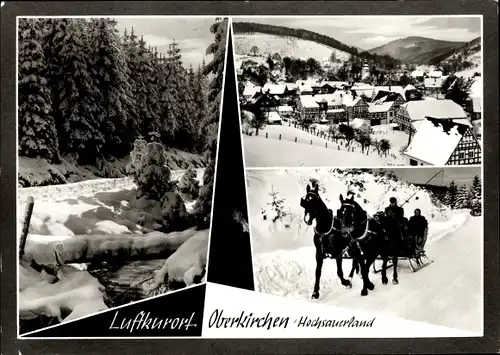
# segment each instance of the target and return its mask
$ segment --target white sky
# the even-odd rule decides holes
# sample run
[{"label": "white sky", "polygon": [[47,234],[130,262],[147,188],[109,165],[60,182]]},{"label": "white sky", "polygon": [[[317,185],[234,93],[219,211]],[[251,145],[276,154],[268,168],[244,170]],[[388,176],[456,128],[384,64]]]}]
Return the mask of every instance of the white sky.
[{"label": "white sky", "polygon": [[438,173],[441,169],[445,171],[439,174],[427,184],[441,186],[448,185],[453,180],[458,185],[467,184],[465,185],[470,185],[475,175],[481,176],[481,168],[479,167],[463,166],[465,167],[451,168],[436,168],[432,167],[426,168],[408,168],[384,169],[382,170],[390,171],[392,170],[397,177],[408,182],[413,183],[422,184],[428,181],[433,175]]},{"label": "white sky", "polygon": [[410,36],[418,36],[450,41],[469,41],[481,35],[481,18],[472,16],[463,17],[447,16],[344,16],[340,17],[312,17],[278,18],[246,17],[234,17],[232,22],[252,22],[279,25],[287,27],[305,29],[329,36],[351,46],[355,46],[364,49],[370,49],[387,43],[393,40]]},{"label": "white sky", "polygon": [[117,27],[122,35],[125,29],[129,32],[133,26],[135,33],[139,38],[142,34],[147,45],[156,46],[159,52],[167,53],[168,46],[174,38],[181,50],[183,65],[188,68],[190,64],[196,69],[204,58],[207,63],[211,58],[206,56],[206,49],[214,40],[214,35],[210,31],[210,27],[215,21],[215,17],[197,18],[143,18],[138,16],[127,18],[114,18],[117,22]]}]

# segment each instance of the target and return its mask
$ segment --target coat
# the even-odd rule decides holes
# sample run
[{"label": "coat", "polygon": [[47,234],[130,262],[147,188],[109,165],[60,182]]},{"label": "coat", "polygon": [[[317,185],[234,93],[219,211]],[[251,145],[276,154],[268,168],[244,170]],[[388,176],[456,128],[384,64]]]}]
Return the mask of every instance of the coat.
[{"label": "coat", "polygon": [[408,224],[409,229],[411,234],[420,236],[424,234],[425,230],[428,226],[428,223],[425,217],[420,215],[421,216],[412,216],[409,221]]}]

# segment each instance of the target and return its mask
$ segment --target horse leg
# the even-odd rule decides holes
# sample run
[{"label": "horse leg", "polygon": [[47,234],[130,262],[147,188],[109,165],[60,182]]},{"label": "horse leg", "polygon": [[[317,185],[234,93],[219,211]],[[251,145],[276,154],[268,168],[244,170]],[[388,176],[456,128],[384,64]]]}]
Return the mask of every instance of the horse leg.
[{"label": "horse leg", "polygon": [[351,270],[349,274],[349,278],[351,281],[354,275],[354,272],[359,273],[359,265],[357,261],[353,258],[352,261],[352,266]]},{"label": "horse leg", "polygon": [[398,256],[396,255],[397,256],[393,256],[393,278],[392,282],[395,286],[396,285],[399,283],[398,280],[397,266],[398,262]]},{"label": "horse leg", "polygon": [[313,299],[318,299],[319,297],[320,280],[321,276],[322,269],[323,263],[323,256],[319,249],[319,247],[316,251],[316,262],[315,281],[314,290],[312,296]]},{"label": "horse leg", "polygon": [[336,259],[337,269],[337,275],[341,281],[342,285],[348,288],[351,288],[352,286],[351,281],[349,280],[344,279],[343,275],[342,262],[342,255],[338,255]]},{"label": "horse leg", "polygon": [[369,276],[369,269],[376,257],[371,256],[367,256],[369,257],[366,257],[364,263],[362,267],[363,284],[363,288],[360,295],[365,296],[368,294],[368,290],[374,290],[375,287],[373,283],[370,281]]},{"label": "horse leg", "polygon": [[382,261],[383,259],[382,266],[382,283],[383,285],[387,285],[388,282],[387,273],[386,274],[387,268],[388,258],[385,254],[383,257],[382,255]]}]

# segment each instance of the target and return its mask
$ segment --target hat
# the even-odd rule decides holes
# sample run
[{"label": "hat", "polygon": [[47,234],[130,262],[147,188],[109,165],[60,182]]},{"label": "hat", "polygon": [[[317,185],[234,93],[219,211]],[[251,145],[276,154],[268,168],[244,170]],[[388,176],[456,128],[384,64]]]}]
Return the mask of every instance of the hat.
[{"label": "hat", "polygon": [[391,197],[389,201],[391,202],[389,203],[396,203],[397,201],[397,199],[395,197]]},{"label": "hat", "polygon": [[414,211],[415,214],[418,210],[419,213],[421,213],[421,210],[418,208],[417,207]]}]

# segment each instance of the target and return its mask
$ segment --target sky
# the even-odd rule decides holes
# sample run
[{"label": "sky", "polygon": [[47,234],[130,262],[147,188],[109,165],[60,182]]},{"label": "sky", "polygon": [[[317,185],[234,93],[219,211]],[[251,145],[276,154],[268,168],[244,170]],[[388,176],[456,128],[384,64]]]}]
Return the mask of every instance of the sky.
[{"label": "sky", "polygon": [[138,38],[142,35],[147,45],[156,46],[158,51],[166,54],[170,43],[175,39],[181,51],[183,65],[188,68],[191,64],[196,69],[202,62],[204,58],[207,63],[211,60],[211,55],[206,57],[206,49],[214,40],[214,34],[210,32],[210,27],[215,21],[215,17],[195,18],[154,18],[129,17],[125,18],[114,18],[117,22],[117,27],[122,35],[126,28],[129,33],[132,26]]},{"label": "sky", "polygon": [[448,185],[453,180],[458,185],[470,185],[475,175],[481,176],[481,167],[472,167],[466,166],[464,167],[457,167],[437,168],[431,167],[427,168],[409,168],[385,169],[386,170],[393,171],[396,176],[401,179],[411,183],[424,184],[442,169],[443,173],[439,174],[427,184],[442,186]]},{"label": "sky", "polygon": [[481,17],[423,16],[343,16],[341,17],[267,18],[257,17],[233,17],[233,22],[251,22],[278,25],[293,28],[301,28],[329,36],[351,46],[355,46],[364,49],[371,49],[397,39],[412,36],[418,36],[449,41],[460,41],[467,42],[481,35]]}]

